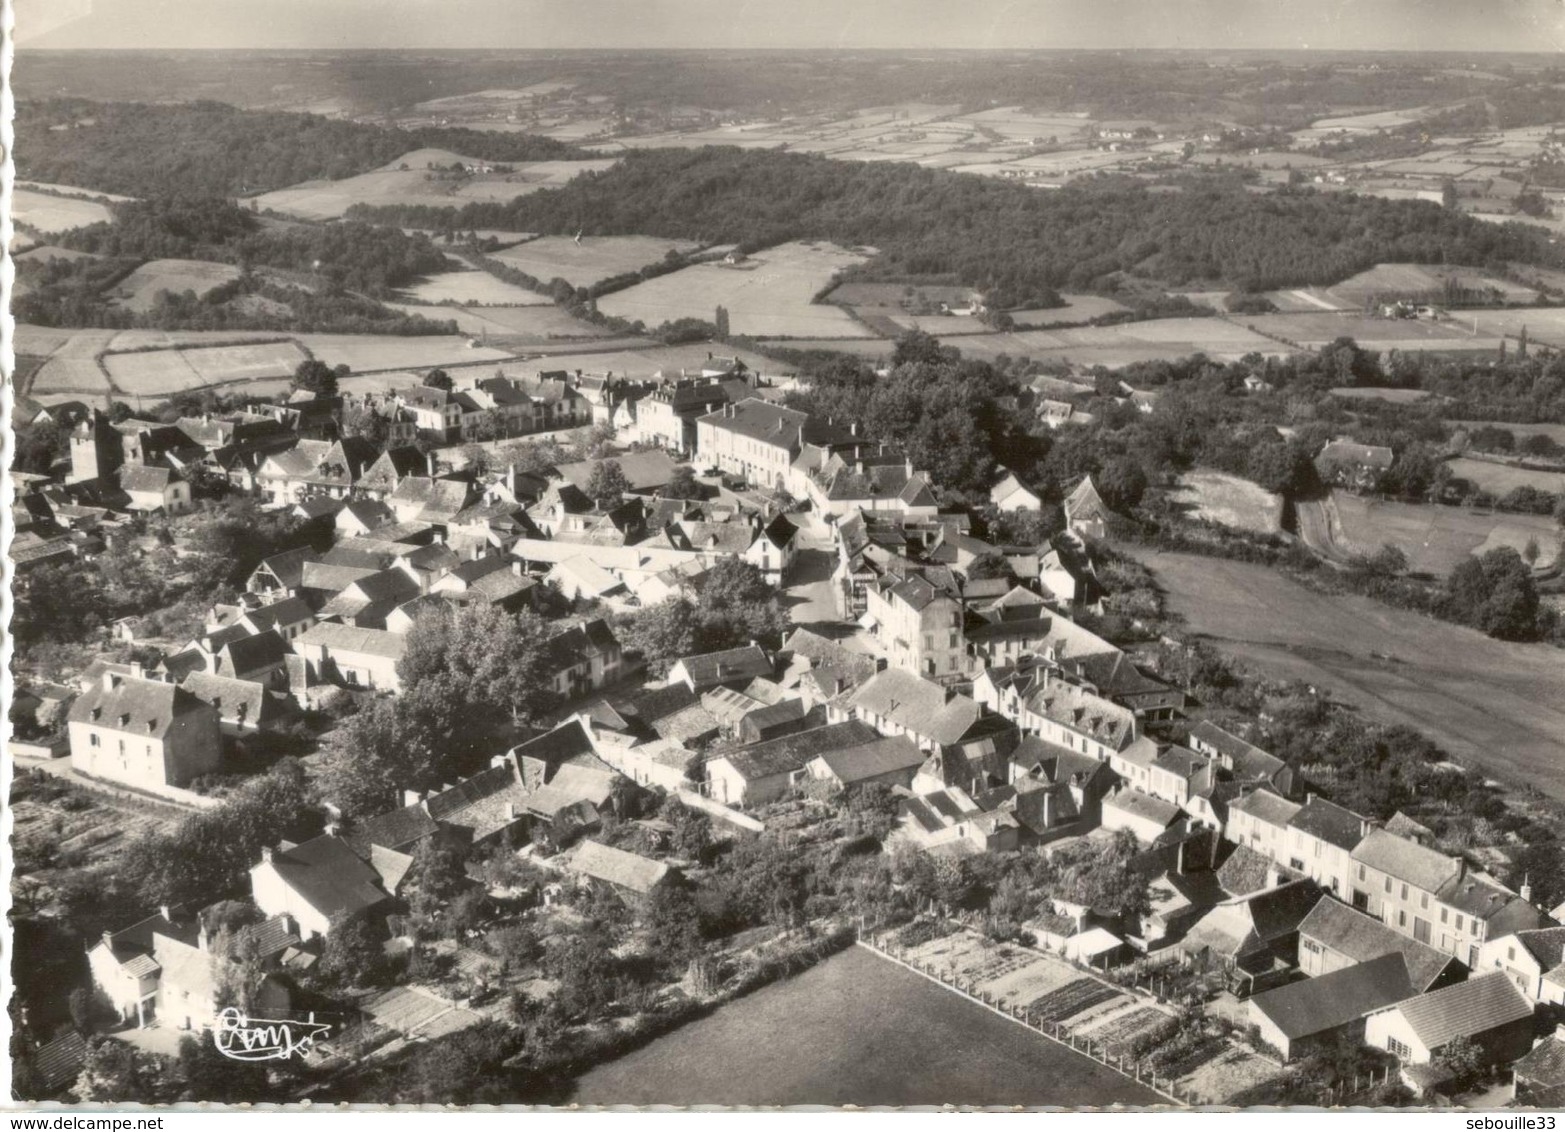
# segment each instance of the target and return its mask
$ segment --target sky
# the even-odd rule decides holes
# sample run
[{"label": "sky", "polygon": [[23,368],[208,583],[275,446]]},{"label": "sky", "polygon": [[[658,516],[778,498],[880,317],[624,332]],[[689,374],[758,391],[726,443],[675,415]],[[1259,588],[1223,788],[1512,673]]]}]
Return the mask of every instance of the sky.
[{"label": "sky", "polygon": [[18,46],[24,50],[84,48],[489,48],[1152,48],[1507,51],[1565,51],[1565,0],[15,0]]}]

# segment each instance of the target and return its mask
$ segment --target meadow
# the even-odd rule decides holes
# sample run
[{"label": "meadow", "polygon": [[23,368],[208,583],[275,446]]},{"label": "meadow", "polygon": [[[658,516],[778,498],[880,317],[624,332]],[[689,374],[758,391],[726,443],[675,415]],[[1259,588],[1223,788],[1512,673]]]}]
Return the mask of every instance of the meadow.
[{"label": "meadow", "polygon": [[1284,501],[1281,496],[1266,491],[1258,485],[1241,477],[1213,471],[1197,471],[1181,475],[1177,489],[1170,492],[1170,498],[1197,518],[1239,530],[1269,534],[1281,531]]},{"label": "meadow", "polygon": [[352,205],[421,204],[439,207],[457,206],[476,201],[508,201],[539,189],[560,186],[583,172],[608,169],[613,160],[549,161],[515,164],[511,173],[478,174],[451,180],[440,179],[427,167],[432,164],[449,166],[457,162],[476,167],[485,164],[442,149],[421,149],[407,153],[379,169],[336,181],[310,181],[253,197],[259,208],[308,219],[328,220],[342,217]]},{"label": "meadow", "polygon": [[199,297],[219,286],[239,278],[239,269],[232,265],[199,260],[162,259],[145,262],[113,288],[111,294],[117,305],[139,313],[152,311],[158,292],[167,291],[177,295],[191,290]]},{"label": "meadow", "polygon": [[1500,546],[1509,546],[1521,552],[1533,538],[1540,548],[1539,567],[1547,567],[1559,557],[1561,531],[1550,517],[1485,511],[1468,508],[1377,500],[1334,490],[1326,500],[1299,504],[1301,535],[1311,548],[1335,561],[1344,562],[1356,554],[1372,554],[1388,543],[1405,553],[1412,571],[1443,579],[1462,561]]},{"label": "meadow", "polygon": [[12,213],[15,221],[47,235],[51,235],[96,223],[107,221],[112,217],[108,206],[101,201],[62,197],[16,187],[12,194]]},{"label": "meadow", "polygon": [[1464,457],[1449,460],[1449,464],[1456,476],[1469,481],[1485,492],[1498,497],[1523,486],[1557,494],[1565,494],[1565,472],[1532,469]]},{"label": "meadow", "polygon": [[687,254],[701,246],[694,241],[638,236],[583,236],[579,243],[569,236],[545,236],[493,254],[499,259],[545,283],[561,277],[576,287],[588,287],[598,282],[660,262],[671,250]]},{"label": "meadow", "polygon": [[1560,651],[1545,645],[1502,643],[1481,633],[1356,596],[1319,594],[1264,566],[1207,557],[1126,549],[1150,568],[1166,593],[1168,609],[1222,650],[1273,678],[1301,680],[1355,706],[1382,723],[1406,725],[1424,733],[1454,755],[1514,781],[1527,781],[1555,799],[1565,799],[1565,768],[1561,736],[1565,736],[1565,668]]},{"label": "meadow", "polygon": [[212,385],[290,376],[307,355],[293,341],[111,354],[103,360],[116,388],[130,395],[149,395],[165,394]]},{"label": "meadow", "polygon": [[410,303],[437,304],[448,302],[465,305],[541,306],[552,305],[551,297],[503,281],[484,271],[464,266],[458,269],[426,277],[403,291]]},{"label": "meadow", "polygon": [[870,333],[837,306],[813,303],[814,296],[831,283],[837,272],[866,260],[866,255],[827,244],[796,242],[769,248],[736,265],[716,263],[696,264],[602,297],[597,304],[604,313],[653,325],[688,317],[712,321],[719,305],[728,309],[731,329],[736,334],[771,337],[820,336],[864,337]]}]

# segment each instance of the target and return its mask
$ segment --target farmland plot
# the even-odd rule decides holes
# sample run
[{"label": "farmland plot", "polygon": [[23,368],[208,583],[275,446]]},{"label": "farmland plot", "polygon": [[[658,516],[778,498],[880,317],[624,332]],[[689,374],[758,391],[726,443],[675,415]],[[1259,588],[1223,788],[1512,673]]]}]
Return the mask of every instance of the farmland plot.
[{"label": "farmland plot", "polygon": [[615,163],[611,160],[557,161],[517,163],[511,173],[485,173],[445,180],[428,167],[432,164],[446,166],[458,163],[482,169],[487,163],[439,149],[421,149],[404,155],[379,169],[338,181],[312,181],[257,196],[258,207],[307,219],[324,220],[340,218],[353,205],[424,204],[436,207],[456,206],[475,201],[507,201],[544,188],[559,187],[583,172],[605,170]]},{"label": "farmland plot", "polygon": [[1377,297],[1438,292],[1450,279],[1465,287],[1475,289],[1491,288],[1500,292],[1505,303],[1523,304],[1535,301],[1538,295],[1535,290],[1482,272],[1474,268],[1411,264],[1388,264],[1378,265],[1323,290],[1344,309],[1362,309],[1365,303]]},{"label": "farmland plot", "polygon": [[654,325],[687,317],[711,320],[718,305],[727,308],[734,333],[758,336],[820,336],[867,337],[871,334],[838,307],[812,302],[813,297],[831,283],[837,272],[866,260],[865,255],[826,244],[790,243],[765,250],[738,265],[697,264],[603,297],[597,305],[605,313]]},{"label": "farmland plot", "polygon": [[1501,496],[1519,487],[1528,486],[1547,492],[1558,494],[1565,493],[1565,472],[1538,470],[1463,457],[1448,461],[1455,475],[1470,482],[1491,495]]},{"label": "farmland plot", "polygon": [[165,394],[212,385],[288,377],[307,356],[294,341],[112,354],[104,359],[115,386],[127,393],[144,395]]},{"label": "farmland plot", "polygon": [[1497,349],[1499,339],[1494,337],[1472,337],[1470,323],[1462,321],[1435,322],[1411,319],[1377,318],[1349,311],[1334,313],[1321,311],[1316,313],[1286,313],[1239,317],[1243,324],[1259,333],[1297,343],[1303,348],[1313,349],[1329,343],[1342,336],[1351,337],[1363,347],[1371,349],[1438,350]]},{"label": "farmland plot", "polygon": [[660,262],[671,251],[689,253],[701,246],[697,242],[638,236],[583,236],[579,243],[569,236],[546,236],[497,253],[493,256],[546,283],[560,277],[574,286],[583,287]]},{"label": "farmland plot", "polygon": [[13,259],[18,263],[40,263],[55,260],[62,260],[68,262],[75,262],[86,259],[97,259],[101,257],[93,253],[44,244],[15,255]]},{"label": "farmland plot", "polygon": [[466,305],[542,306],[552,304],[551,297],[503,281],[484,271],[466,267],[426,277],[403,291],[407,297],[417,303],[436,304],[448,301]]},{"label": "farmland plot", "polygon": [[314,356],[330,365],[347,364],[353,372],[429,367],[467,362],[500,360],[510,355],[504,351],[470,344],[465,336],[440,335],[408,337],[336,334],[301,334],[294,337]]},{"label": "farmland plot", "polygon": [[108,378],[97,360],[97,355],[108,347],[117,332],[110,330],[64,330],[18,326],[15,349],[18,354],[47,357],[32,379],[31,391],[35,393],[107,393],[110,387]]},{"label": "farmland plot", "polygon": [[1196,517],[1232,528],[1266,534],[1275,533],[1281,529],[1283,497],[1266,491],[1257,484],[1239,477],[1219,472],[1201,471],[1181,475],[1179,487],[1169,495],[1172,500],[1190,509]]},{"label": "farmland plot", "polygon": [[1370,554],[1389,543],[1405,553],[1411,570],[1442,579],[1465,558],[1507,544],[1520,552],[1533,537],[1540,547],[1539,567],[1546,567],[1556,559],[1560,542],[1559,528],[1546,516],[1482,512],[1467,508],[1373,500],[1343,492],[1333,492],[1324,503],[1300,505],[1301,532],[1308,544],[1321,553],[1340,562],[1353,554]]},{"label": "farmland plot", "polygon": [[12,200],[13,217],[17,222],[49,235],[109,220],[112,216],[109,207],[101,201],[67,198],[18,188],[13,191]]},{"label": "farmland plot", "polygon": [[239,269],[232,265],[197,260],[161,259],[143,264],[112,288],[111,295],[118,306],[140,313],[151,311],[159,292],[166,291],[176,294],[192,291],[199,297],[219,286],[239,278]]}]

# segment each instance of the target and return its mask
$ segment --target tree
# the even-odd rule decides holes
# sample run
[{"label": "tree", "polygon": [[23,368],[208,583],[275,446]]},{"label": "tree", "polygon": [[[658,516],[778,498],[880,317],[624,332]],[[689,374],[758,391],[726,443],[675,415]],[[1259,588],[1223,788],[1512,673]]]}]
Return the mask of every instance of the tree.
[{"label": "tree", "polygon": [[318,359],[308,358],[297,366],[290,385],[292,391],[307,391],[319,398],[334,398],[338,392],[338,372]]},{"label": "tree", "polygon": [[390,422],[386,415],[378,411],[372,406],[367,404],[349,411],[344,417],[343,428],[347,435],[364,439],[378,450],[384,451],[390,439]]},{"label": "tree", "polygon": [[720,339],[727,339],[730,334],[730,321],[728,309],[719,304],[715,309],[714,324],[716,331],[716,337]]},{"label": "tree", "polygon": [[681,464],[674,469],[669,482],[660,493],[663,498],[679,500],[698,500],[705,497],[706,489],[697,479],[694,468],[688,464]]},{"label": "tree", "polygon": [[1458,1088],[1470,1082],[1480,1074],[1486,1065],[1483,1048],[1468,1036],[1459,1034],[1438,1051],[1434,1059],[1436,1065],[1450,1072],[1454,1079],[1453,1084]]},{"label": "tree", "polygon": [[1127,514],[1139,504],[1148,486],[1147,476],[1139,463],[1133,459],[1122,457],[1106,464],[1095,481],[1098,491],[1105,504],[1112,510]]},{"label": "tree", "polygon": [[1459,205],[1458,191],[1455,182],[1448,179],[1443,183],[1441,191],[1442,195],[1442,207],[1454,211],[1458,209]]},{"label": "tree", "polygon": [[382,945],[384,935],[368,912],[348,913],[339,912],[331,918],[318,968],[321,977],[342,990],[375,985],[385,972],[385,957]]},{"label": "tree", "polygon": [[630,613],[619,623],[618,637],[626,650],[640,653],[654,674],[662,676],[673,661],[696,652],[698,626],[693,602],[681,597],[672,597]]},{"label": "tree", "polygon": [[697,629],[697,646],[700,651],[709,652],[737,646],[753,639],[776,648],[791,625],[788,614],[781,604],[778,592],[753,564],[732,557],[722,559],[703,576],[697,585],[693,614]]},{"label": "tree", "polygon": [[165,1059],[116,1040],[103,1038],[89,1045],[81,1073],[72,1091],[83,1102],[160,1104],[170,1101],[169,1066]]},{"label": "tree", "polygon": [[429,371],[424,380],[424,385],[429,388],[443,390],[449,392],[454,389],[454,381],[444,369],[437,368]]},{"label": "tree", "polygon": [[999,552],[988,552],[975,558],[966,571],[968,582],[996,579],[1011,579],[1013,574],[1009,561]]},{"label": "tree", "polygon": [[586,493],[594,502],[600,510],[607,511],[619,506],[630,487],[618,460],[606,459],[596,464],[589,478]]},{"label": "tree", "polygon": [[316,788],[318,796],[349,818],[366,818],[388,810],[401,790],[434,783],[439,779],[437,737],[416,726],[396,700],[380,698],[355,715],[333,733],[322,761]]},{"label": "tree", "polygon": [[179,1080],[179,1101],[234,1104],[262,1102],[272,1098],[266,1064],[236,1060],[224,1055],[209,1038],[187,1035],[180,1038],[174,1074]]},{"label": "tree", "polygon": [[1522,551],[1522,557],[1530,568],[1535,568],[1537,561],[1541,554],[1541,549],[1537,540],[1536,536],[1530,536]]}]

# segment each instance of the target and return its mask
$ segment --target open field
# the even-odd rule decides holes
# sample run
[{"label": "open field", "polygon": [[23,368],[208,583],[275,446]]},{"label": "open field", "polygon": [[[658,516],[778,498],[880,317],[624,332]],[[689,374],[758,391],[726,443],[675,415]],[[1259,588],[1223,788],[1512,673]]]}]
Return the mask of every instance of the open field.
[{"label": "open field", "polygon": [[1463,457],[1450,460],[1449,464],[1456,476],[1473,483],[1482,490],[1496,496],[1501,496],[1519,487],[1528,486],[1547,492],[1565,495],[1565,472],[1528,469],[1499,463]]},{"label": "open field", "polygon": [[104,361],[115,386],[126,393],[144,395],[164,394],[216,384],[290,376],[307,355],[292,341],[246,345],[207,347],[108,355]]},{"label": "open field", "polygon": [[[801,974],[766,987],[621,1058],[593,1068],[578,1079],[571,1100],[577,1104],[878,1105],[1069,1105],[1158,1104],[1162,1098],[1116,1073],[866,949],[852,947]],[[929,1057],[930,1049],[961,1051],[961,1056]]]},{"label": "open field", "polygon": [[1281,530],[1283,506],[1283,497],[1266,491],[1253,482],[1229,474],[1212,471],[1196,471],[1181,476],[1179,487],[1170,493],[1170,498],[1190,511],[1195,517],[1236,529],[1269,534]]},{"label": "open field", "polygon": [[1381,501],[1335,491],[1325,500],[1299,504],[1301,535],[1309,546],[1334,561],[1345,561],[1354,554],[1370,554],[1389,543],[1406,554],[1411,571],[1443,579],[1466,558],[1506,544],[1519,552],[1535,537],[1541,552],[1537,565],[1546,568],[1559,557],[1561,531],[1550,517],[1479,511],[1468,508]]},{"label": "open field", "polygon": [[1352,337],[1363,347],[1372,349],[1439,350],[1498,349],[1499,338],[1494,336],[1472,336],[1470,321],[1460,317],[1453,321],[1432,322],[1423,320],[1374,318],[1350,311],[1332,312],[1320,311],[1237,316],[1241,322],[1259,333],[1298,343],[1302,348],[1313,349],[1344,336]]},{"label": "open field", "polygon": [[188,290],[200,297],[215,288],[239,278],[239,269],[232,265],[198,260],[162,259],[150,261],[140,266],[112,289],[112,296],[118,306],[140,313],[151,311],[158,293],[165,290],[179,295]]},{"label": "open field", "polygon": [[1402,264],[1379,264],[1324,290],[1324,295],[1346,309],[1362,308],[1365,303],[1376,297],[1437,292],[1451,279],[1468,288],[1493,288],[1502,294],[1504,302],[1511,304],[1531,303],[1538,297],[1536,291],[1472,268],[1437,265]]},{"label": "open field", "polygon": [[13,215],[16,221],[46,234],[54,234],[108,220],[112,217],[107,205],[98,201],[60,197],[18,188],[13,191],[12,202]]},{"label": "open field", "polygon": [[1126,549],[1149,567],[1166,591],[1170,610],[1184,617],[1191,630],[1214,641],[1221,649],[1277,678],[1305,680],[1358,707],[1381,722],[1407,725],[1428,735],[1447,750],[1515,781],[1527,781],[1554,798],[1565,799],[1565,655],[1549,646],[1514,644],[1352,595],[1320,595],[1264,566],[1189,555]]},{"label": "open field", "polygon": [[1517,338],[1525,326],[1530,341],[1565,348],[1565,308],[1545,307],[1514,311],[1490,310],[1466,311],[1453,312],[1453,318],[1460,324],[1464,324],[1470,329],[1476,324],[1480,335]]},{"label": "open field", "polygon": [[16,354],[46,358],[34,375],[29,392],[40,393],[103,394],[109,391],[109,382],[95,356],[106,349],[117,333],[112,330],[68,330],[18,325],[14,346]]},{"label": "open field", "polygon": [[471,345],[466,337],[441,335],[408,337],[368,335],[328,334],[300,334],[292,336],[315,357],[331,365],[346,364],[355,372],[387,369],[424,368],[456,363],[500,360],[509,356],[506,351]]},{"label": "open field", "polygon": [[437,207],[456,206],[475,201],[507,201],[537,190],[561,185],[583,172],[609,168],[612,160],[551,161],[516,164],[512,173],[483,173],[445,180],[427,168],[431,163],[448,166],[459,162],[472,167],[483,167],[486,163],[438,149],[420,149],[404,155],[379,169],[338,181],[311,181],[254,197],[260,208],[309,219],[324,220],[339,218],[354,204],[425,204]]},{"label": "open field", "polygon": [[579,243],[567,236],[546,236],[494,254],[497,258],[546,283],[560,277],[577,287],[583,287],[660,262],[672,250],[687,254],[701,246],[693,241],[664,239],[640,236],[583,236]]},{"label": "open field", "polygon": [[451,302],[462,304],[525,306],[543,306],[552,304],[550,297],[503,281],[484,271],[464,266],[460,269],[426,277],[415,285],[404,289],[404,293],[411,302],[427,304]]},{"label": "open field", "polygon": [[690,316],[710,321],[719,304],[728,309],[731,328],[735,333],[759,336],[840,335],[846,337],[868,336],[868,332],[837,306],[812,303],[813,297],[828,285],[840,270],[864,261],[867,256],[827,244],[792,243],[766,249],[736,266],[714,263],[697,264],[600,298],[598,308],[608,314],[644,322],[652,326]]},{"label": "open field", "polygon": [[976,296],[973,288],[943,283],[890,283],[851,280],[838,284],[826,298],[831,303],[870,310],[902,311],[906,305],[921,299],[930,304],[944,302],[954,306],[964,304]]}]

